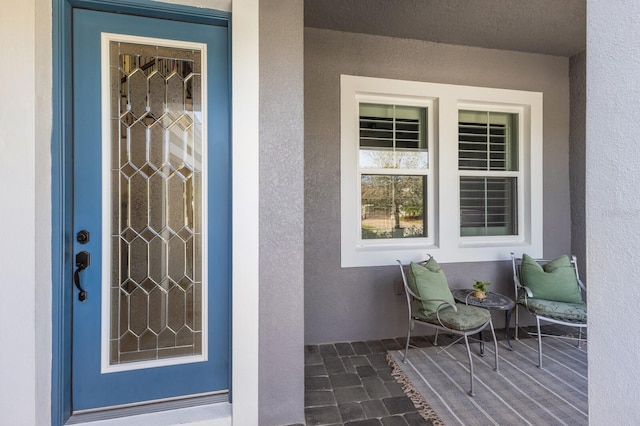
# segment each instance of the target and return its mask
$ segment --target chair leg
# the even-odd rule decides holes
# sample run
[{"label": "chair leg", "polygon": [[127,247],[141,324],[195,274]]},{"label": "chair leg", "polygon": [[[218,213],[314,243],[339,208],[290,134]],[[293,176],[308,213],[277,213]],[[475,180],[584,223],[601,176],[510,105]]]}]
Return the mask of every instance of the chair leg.
[{"label": "chair leg", "polygon": [[538,353],[539,361],[538,368],[542,369],[542,339],[539,316],[538,318],[536,315],[537,326],[538,340]]},{"label": "chair leg", "polygon": [[469,360],[470,382],[470,388],[469,395],[473,397],[475,396],[474,387],[474,376],[473,363],[472,356],[471,352],[467,335],[465,333],[464,338],[465,342]]},{"label": "chair leg", "polygon": [[519,314],[518,305],[516,302],[515,311],[515,340],[518,340],[518,333],[519,323],[518,318],[519,320]]},{"label": "chair leg", "polygon": [[437,341],[438,337],[438,333],[439,331],[440,330],[436,329],[435,334],[434,341],[433,345],[436,346],[438,346]]},{"label": "chair leg", "polygon": [[404,353],[403,362],[404,363],[408,362],[407,361],[407,358],[409,346],[409,344],[411,333],[411,320],[410,322],[407,335],[407,339]]},{"label": "chair leg", "polygon": [[411,333],[415,325],[415,324],[412,318],[409,318],[408,331],[407,335],[407,339],[404,352],[403,363],[406,363],[407,361],[408,352],[410,339]]},{"label": "chair leg", "polygon": [[495,364],[495,368],[493,369],[497,372],[499,372],[498,361],[498,346],[494,328],[492,322],[490,318],[489,325],[492,333],[494,344]]},{"label": "chair leg", "polygon": [[582,339],[582,327],[579,327],[579,337],[577,343],[577,348],[580,348]]}]

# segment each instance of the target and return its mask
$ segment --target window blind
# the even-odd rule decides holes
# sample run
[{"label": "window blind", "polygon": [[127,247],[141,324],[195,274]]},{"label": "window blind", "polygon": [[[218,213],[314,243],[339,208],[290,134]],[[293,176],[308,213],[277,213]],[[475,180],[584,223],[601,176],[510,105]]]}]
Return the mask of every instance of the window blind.
[{"label": "window blind", "polygon": [[459,111],[459,170],[475,170],[498,171],[515,170],[517,163],[515,159],[517,145],[514,144],[515,140],[514,127],[516,119],[514,114],[497,113],[474,111]]},{"label": "window blind", "polygon": [[422,124],[425,120],[423,108],[411,107],[404,107],[392,105],[360,104],[359,128],[360,132],[360,148],[414,149],[423,148],[425,144],[423,134]]},{"label": "window blind", "polygon": [[485,111],[459,111],[458,166],[460,171],[478,171],[477,176],[464,175],[460,177],[460,236],[513,235],[517,233],[516,219],[517,205],[516,189],[517,185],[517,177],[494,177],[496,172],[514,171],[517,167],[516,155],[517,151],[516,134],[514,126],[517,118],[516,114],[496,113]]}]

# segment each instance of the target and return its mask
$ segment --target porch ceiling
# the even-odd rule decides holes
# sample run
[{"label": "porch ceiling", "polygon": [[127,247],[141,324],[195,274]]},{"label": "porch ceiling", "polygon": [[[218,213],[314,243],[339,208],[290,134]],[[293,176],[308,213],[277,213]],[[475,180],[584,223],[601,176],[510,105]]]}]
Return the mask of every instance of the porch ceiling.
[{"label": "porch ceiling", "polygon": [[570,57],[585,50],[586,0],[446,0],[304,0],[305,26],[332,30],[425,40],[434,42],[537,53]]}]

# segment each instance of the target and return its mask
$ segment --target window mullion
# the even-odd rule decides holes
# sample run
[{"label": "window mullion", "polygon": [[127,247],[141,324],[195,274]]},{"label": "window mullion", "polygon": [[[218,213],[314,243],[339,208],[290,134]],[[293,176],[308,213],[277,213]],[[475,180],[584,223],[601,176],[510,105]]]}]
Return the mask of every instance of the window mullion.
[{"label": "window mullion", "polygon": [[491,126],[490,113],[488,110],[486,113],[487,126],[486,127],[486,164],[485,169],[487,170],[491,170],[490,164],[491,154]]},{"label": "window mullion", "polygon": [[398,165],[397,151],[396,150],[397,146],[396,119],[397,121],[396,112],[396,105],[393,105],[392,131],[393,161],[394,167],[397,167]]},{"label": "window mullion", "polygon": [[484,183],[484,225],[485,229],[489,227],[488,214],[489,195],[488,190],[488,180],[485,176]]}]

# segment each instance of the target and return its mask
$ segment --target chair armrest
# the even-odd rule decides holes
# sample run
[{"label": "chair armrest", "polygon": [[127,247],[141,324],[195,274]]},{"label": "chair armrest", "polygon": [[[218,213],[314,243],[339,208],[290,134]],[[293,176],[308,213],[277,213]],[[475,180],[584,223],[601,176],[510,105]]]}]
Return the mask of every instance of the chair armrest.
[{"label": "chair armrest", "polygon": [[424,299],[419,297],[415,297],[416,300],[430,302],[442,302],[438,307],[438,311],[440,310],[443,305],[447,305],[451,307],[457,312],[457,306],[448,301],[441,299]]},{"label": "chair armrest", "polygon": [[527,287],[521,284],[519,278],[516,273],[513,278],[516,286],[516,299],[517,297],[518,290],[524,290],[528,298],[529,297],[533,297],[533,294],[531,290]]},{"label": "chair armrest", "polygon": [[521,283],[519,277],[519,268],[522,266],[518,263],[521,259],[517,258],[513,252],[511,252],[513,281],[515,285],[515,296],[518,300],[518,295],[520,290],[524,290],[527,297],[533,297],[532,291]]},{"label": "chair armrest", "polygon": [[519,284],[519,288],[524,290],[527,296],[528,297],[533,298],[533,294],[531,290],[528,287],[524,286],[523,286],[518,283]]}]

